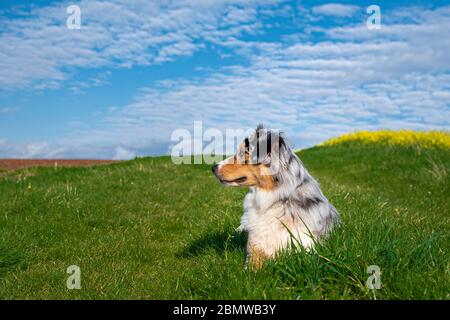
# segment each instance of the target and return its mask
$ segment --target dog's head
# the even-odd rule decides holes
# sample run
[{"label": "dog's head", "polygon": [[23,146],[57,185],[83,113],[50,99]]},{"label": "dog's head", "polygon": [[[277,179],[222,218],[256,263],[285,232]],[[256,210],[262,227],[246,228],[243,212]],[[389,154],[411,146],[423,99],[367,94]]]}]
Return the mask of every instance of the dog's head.
[{"label": "dog's head", "polygon": [[258,126],[254,133],[248,137],[238,146],[236,154],[220,162],[212,167],[212,171],[223,184],[230,186],[237,186],[256,187],[267,190],[274,190],[279,182],[279,171],[288,160],[292,153],[283,135],[279,132],[264,129],[262,126]]}]

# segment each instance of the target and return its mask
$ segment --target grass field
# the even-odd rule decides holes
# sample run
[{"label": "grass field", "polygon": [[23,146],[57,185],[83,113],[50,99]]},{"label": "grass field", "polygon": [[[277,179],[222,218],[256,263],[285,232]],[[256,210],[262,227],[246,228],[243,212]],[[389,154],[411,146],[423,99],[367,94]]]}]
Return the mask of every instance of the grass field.
[{"label": "grass field", "polygon": [[[338,145],[315,147],[298,153],[306,166],[319,181],[326,195],[342,214],[342,224],[325,244],[312,253],[300,252],[287,253],[258,272],[244,271],[242,267],[245,237],[234,233],[242,211],[242,200],[247,190],[221,187],[206,165],[174,165],[168,157],[139,159],[128,162],[87,168],[36,168],[0,173],[0,299],[79,299],[169,298],[220,299],[448,299],[450,286],[449,256],[450,184],[450,151],[446,149],[428,149],[347,142]],[[66,289],[67,269],[71,264],[81,267],[81,290]],[[372,264],[381,268],[381,290],[371,290],[366,287],[367,269]]]}]

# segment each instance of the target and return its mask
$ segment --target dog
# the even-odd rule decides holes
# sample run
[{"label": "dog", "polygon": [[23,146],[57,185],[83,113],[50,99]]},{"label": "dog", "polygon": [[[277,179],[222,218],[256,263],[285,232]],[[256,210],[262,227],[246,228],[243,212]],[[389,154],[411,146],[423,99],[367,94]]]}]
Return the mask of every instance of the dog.
[{"label": "dog", "polygon": [[235,230],[248,232],[246,251],[245,266],[257,269],[261,268],[267,260],[275,257],[281,250],[290,248],[299,245],[308,250],[313,249],[315,244],[325,237],[339,221],[339,215],[336,209],[323,194],[318,183],[308,172],[301,161],[289,146],[286,138],[283,133],[272,130],[268,130],[259,125],[254,132],[239,145],[236,154],[218,163],[212,167],[212,171],[222,184],[229,186],[240,186],[250,188],[243,202],[244,211],[240,226]]}]

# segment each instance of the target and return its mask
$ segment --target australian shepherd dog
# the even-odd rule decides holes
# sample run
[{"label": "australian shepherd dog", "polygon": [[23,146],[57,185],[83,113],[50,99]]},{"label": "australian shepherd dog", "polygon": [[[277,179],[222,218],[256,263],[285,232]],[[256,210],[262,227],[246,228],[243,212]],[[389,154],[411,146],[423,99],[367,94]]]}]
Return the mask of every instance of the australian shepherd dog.
[{"label": "australian shepherd dog", "polygon": [[310,251],[339,221],[339,215],[336,209],[327,199],[322,192],[317,181],[311,176],[295,153],[291,150],[286,139],[282,133],[277,131],[265,129],[259,125],[254,133],[245,139],[238,147],[237,153],[213,166],[212,171],[222,184],[229,186],[239,186],[248,187],[249,191],[244,200],[244,211],[238,231],[248,231],[245,265],[257,269],[261,267],[265,260],[275,257],[281,250],[299,245]]}]

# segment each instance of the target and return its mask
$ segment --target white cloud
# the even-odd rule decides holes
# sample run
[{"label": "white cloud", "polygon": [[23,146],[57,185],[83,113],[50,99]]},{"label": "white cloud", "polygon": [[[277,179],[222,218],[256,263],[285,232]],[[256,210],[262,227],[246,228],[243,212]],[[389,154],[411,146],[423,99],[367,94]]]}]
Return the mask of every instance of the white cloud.
[{"label": "white cloud", "polygon": [[76,80],[70,82],[69,87],[69,88],[72,92],[76,94],[83,94],[85,89],[95,87],[99,87],[108,84],[109,82],[108,78],[110,77],[111,73],[110,71],[106,71],[104,72],[100,72],[84,81],[80,81]]},{"label": "white cloud", "polygon": [[113,160],[128,160],[132,159],[136,157],[136,154],[133,152],[123,147],[119,146],[117,148],[116,146],[114,157],[113,155]]},{"label": "white cloud", "polygon": [[26,18],[9,20],[1,27],[0,36],[0,87],[13,89],[27,87],[46,89],[59,87],[61,81],[66,80],[79,68],[97,68],[104,67],[127,68],[137,65],[149,65],[175,59],[180,56],[189,56],[202,47],[205,41],[215,42],[218,46],[226,37],[238,37],[243,33],[252,32],[257,27],[257,8],[270,6],[275,0],[252,1],[240,0],[199,1],[168,1],[116,0],[105,1],[93,0],[85,0],[77,3],[81,10],[81,29],[66,29],[66,8],[69,3],[56,3],[50,6],[31,9]]},{"label": "white cloud", "polygon": [[44,158],[51,159],[60,157],[64,157],[63,156],[65,149],[61,148],[55,148],[50,146],[48,142],[44,141],[40,141],[34,142],[29,143],[25,146],[25,150],[20,151],[19,158]]},{"label": "white cloud", "polygon": [[44,153],[48,152],[50,148],[47,142],[38,142],[36,143],[31,143],[26,146],[26,150],[27,152],[26,156],[27,158],[31,158],[42,155]]},{"label": "white cloud", "polygon": [[358,10],[361,10],[361,7],[353,5],[347,5],[336,3],[329,3],[324,5],[314,6],[312,9],[312,13],[316,15],[330,16],[337,17],[350,17],[354,15]]},{"label": "white cloud", "polygon": [[[12,141],[5,139],[0,139],[0,158],[19,158],[23,159],[34,158],[48,159],[63,158],[67,158],[69,146],[64,147],[56,143],[50,143],[46,141],[35,141],[23,143],[16,143]],[[80,150],[79,146],[74,148],[75,149]],[[80,156],[76,157],[80,159]]]}]

